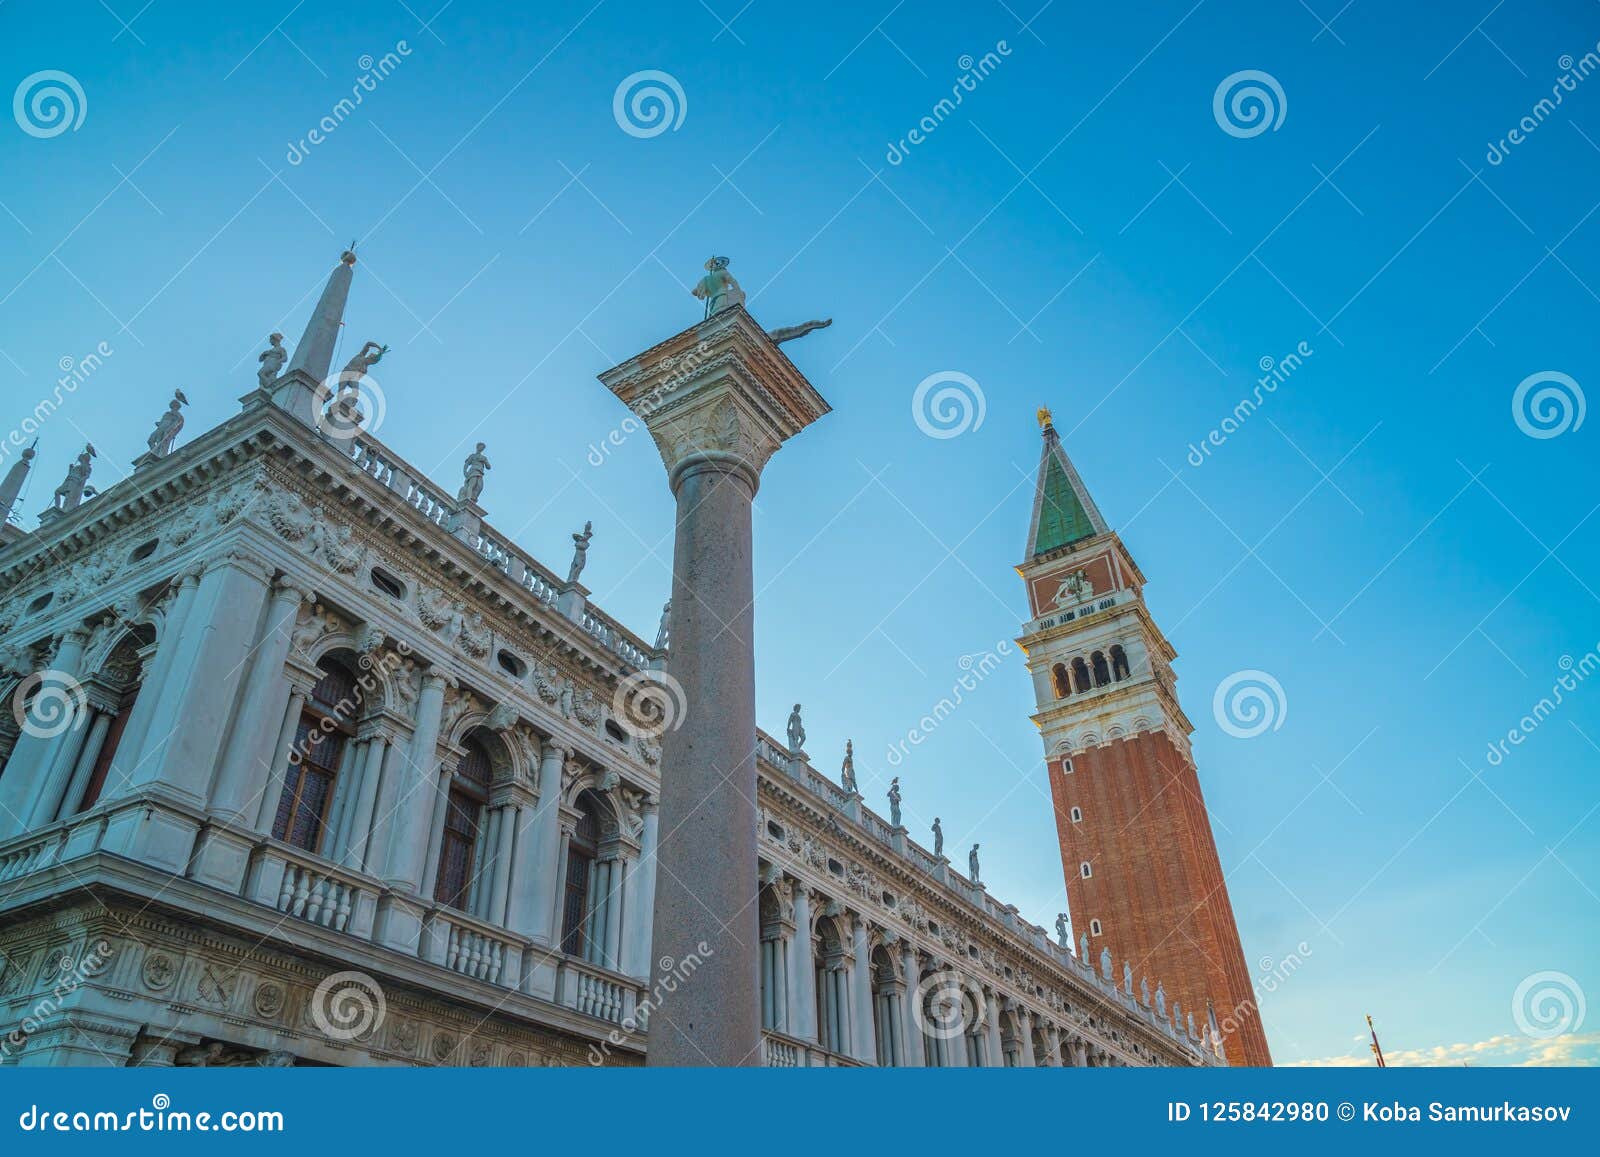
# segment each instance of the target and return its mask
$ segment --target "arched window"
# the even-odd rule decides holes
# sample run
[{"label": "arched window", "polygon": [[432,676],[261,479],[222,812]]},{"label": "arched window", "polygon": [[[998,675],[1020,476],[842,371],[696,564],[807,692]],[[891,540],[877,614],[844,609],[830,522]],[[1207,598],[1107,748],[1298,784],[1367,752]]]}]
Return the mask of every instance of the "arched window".
[{"label": "arched window", "polygon": [[591,932],[589,916],[592,909],[590,890],[599,848],[600,829],[599,810],[601,804],[586,790],[579,797],[577,803],[579,817],[569,842],[563,903],[562,951],[570,955],[588,958],[598,950]]},{"label": "arched window", "polygon": [[1083,815],[1081,808],[1077,806],[1073,806],[1070,811],[1070,817],[1072,822],[1077,823],[1082,821]]},{"label": "arched window", "polygon": [[464,751],[452,777],[447,800],[439,865],[434,894],[436,901],[458,909],[467,910],[477,876],[476,862],[479,846],[479,833],[492,775],[490,757],[482,744],[470,735],[464,742]]},{"label": "arched window", "polygon": [[1092,936],[1100,936],[1102,932],[1101,922],[1097,919],[1091,919],[1090,924],[1090,932]]},{"label": "arched window", "polygon": [[1111,682],[1111,677],[1105,654],[1097,650],[1092,656],[1094,680],[1095,686],[1103,686]]},{"label": "arched window", "polygon": [[1088,665],[1083,658],[1079,657],[1073,661],[1072,666],[1073,681],[1074,689],[1080,693],[1090,690],[1093,685],[1091,681]]},{"label": "arched window", "polygon": [[1070,693],[1070,683],[1067,669],[1064,664],[1056,663],[1052,669],[1052,680],[1055,697],[1059,699],[1066,698]]},{"label": "arched window", "polygon": [[298,726],[273,827],[273,837],[313,853],[319,851],[324,840],[327,817],[345,747],[354,734],[354,722],[360,706],[360,692],[353,674],[342,663],[326,657],[318,665],[323,674],[309,695]]},{"label": "arched window", "polygon": [[1110,648],[1111,663],[1113,679],[1119,681],[1127,678],[1130,673],[1129,663],[1124,648],[1118,643]]},{"label": "arched window", "polygon": [[78,814],[94,806],[104,792],[108,775],[140,690],[142,661],[139,652],[155,641],[155,630],[147,624],[133,629],[113,648],[95,681],[114,698],[113,714],[88,779],[82,786],[71,784],[61,810],[62,815]]},{"label": "arched window", "polygon": [[1091,865],[1089,861],[1084,861],[1080,863],[1080,877],[1086,879],[1091,878],[1093,874]]}]

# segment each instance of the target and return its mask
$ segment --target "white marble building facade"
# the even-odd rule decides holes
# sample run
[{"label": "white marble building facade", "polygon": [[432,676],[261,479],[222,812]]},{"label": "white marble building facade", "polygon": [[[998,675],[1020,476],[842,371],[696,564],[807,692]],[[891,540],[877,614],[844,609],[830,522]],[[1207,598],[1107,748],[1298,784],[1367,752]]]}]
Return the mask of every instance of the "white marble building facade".
[{"label": "white marble building facade", "polygon": [[[476,501],[450,495],[365,432],[330,429],[290,387],[328,379],[327,295],[286,375],[265,374],[234,418],[175,447],[142,456],[132,476],[89,499],[56,504],[38,528],[0,547],[0,1016],[0,1064],[631,1064],[649,1048],[648,1011],[692,979],[692,961],[651,960],[660,743],[627,721],[621,697],[642,672],[671,671],[671,657],[594,607],[579,580],[566,581],[492,529]],[[746,953],[762,977],[765,1064],[1028,1065],[1218,1064],[1207,1035],[1150,991],[1157,983],[1078,958],[780,745],[760,737],[760,942],[733,932],[707,951]]]}]

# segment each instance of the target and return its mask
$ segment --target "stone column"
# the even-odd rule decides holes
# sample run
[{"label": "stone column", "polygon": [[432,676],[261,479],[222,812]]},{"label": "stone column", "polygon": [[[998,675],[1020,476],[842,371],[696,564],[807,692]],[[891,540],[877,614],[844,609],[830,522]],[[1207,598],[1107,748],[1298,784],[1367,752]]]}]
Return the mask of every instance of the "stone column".
[{"label": "stone column", "polygon": [[513,837],[516,808],[510,804],[503,804],[493,813],[497,828],[490,898],[487,918],[490,923],[504,926],[506,922],[506,910],[513,846]]},{"label": "stone column", "polygon": [[342,862],[348,867],[361,871],[374,820],[377,793],[382,780],[385,763],[391,746],[388,736],[378,732],[366,741],[366,755],[361,767],[361,774],[353,809],[345,826]]},{"label": "stone column", "polygon": [[563,767],[569,752],[558,744],[545,742],[542,749],[539,773],[539,793],[530,828],[530,836],[520,854],[524,862],[519,867],[519,884],[512,905],[511,930],[546,946],[553,946],[559,933],[555,926],[557,882],[561,864],[560,814]]},{"label": "stone column", "polygon": [[255,828],[260,835],[271,831],[284,785],[290,751],[308,695],[308,689],[294,685],[273,747],[267,782],[257,812]]},{"label": "stone column", "polygon": [[1019,1037],[1019,1058],[1018,1062],[1020,1067],[1035,1067],[1036,1063],[1032,1035],[1032,1017],[1027,1009],[1019,1005],[1016,1012]]},{"label": "stone column", "polygon": [[[27,722],[0,779],[0,840],[26,831],[36,802],[57,762],[70,759],[82,743],[84,722],[81,716],[78,680],[89,632],[78,626],[65,631],[47,670],[53,674],[40,683],[40,695],[50,696],[49,704],[65,711]],[[54,702],[58,691],[66,691],[64,702]]]},{"label": "stone column", "polygon": [[105,711],[95,711],[89,734],[80,753],[70,781],[63,797],[57,801],[53,819],[65,818],[77,808],[86,790],[95,765],[102,753],[113,715]]},{"label": "stone column", "polygon": [[851,1056],[868,1064],[878,1063],[874,1026],[871,957],[867,921],[858,914],[854,920],[852,944],[854,957],[850,980],[852,1000],[851,1020],[852,1024]]},{"label": "stone column", "polygon": [[647,800],[641,804],[643,824],[640,855],[625,877],[623,916],[624,923],[621,972],[647,980],[651,971],[651,922],[655,884],[655,862],[657,853],[658,819],[654,800]]},{"label": "stone column", "polygon": [[182,645],[184,626],[198,588],[201,568],[197,565],[180,575],[170,604],[163,616],[155,652],[142,674],[141,690],[118,743],[101,798],[113,796],[134,767],[160,700],[173,670],[176,653]]},{"label": "stone column", "polygon": [[993,1067],[1004,1067],[1003,1044],[999,1024],[999,999],[997,994],[991,992],[986,1001],[986,1065]]},{"label": "stone column", "polygon": [[671,835],[660,845],[653,936],[654,954],[680,961],[694,954],[705,958],[692,983],[684,984],[653,1015],[647,1065],[760,1065],[759,931],[751,534],[751,505],[763,466],[781,443],[827,412],[827,404],[740,305],[733,305],[600,377],[625,404],[638,404],[664,459],[677,507],[672,589],[673,647],[666,675],[681,687],[684,709],[664,736],[661,770],[663,823]]},{"label": "stone column", "polygon": [[424,675],[418,701],[416,727],[404,761],[394,769],[398,772],[393,824],[385,834],[387,842],[383,875],[392,890],[381,906],[374,932],[379,943],[414,953],[420,941],[421,909],[414,899],[422,885],[422,873],[438,780],[437,742],[441,725],[446,677],[431,670]]},{"label": "stone column", "polygon": [[925,1063],[922,1025],[923,1017],[917,1002],[921,989],[921,979],[918,955],[914,946],[907,940],[902,951],[902,970],[904,985],[901,997],[901,1023],[903,1036],[902,1053],[902,1064],[908,1067],[923,1067]]},{"label": "stone column", "polygon": [[790,942],[790,958],[787,963],[788,1013],[789,1032],[795,1036],[814,1043],[818,1042],[815,984],[815,966],[813,957],[811,908],[809,891],[803,883],[797,883],[794,902],[795,930]]},{"label": "stone column", "polygon": [[251,661],[235,723],[212,794],[210,812],[227,822],[247,826],[255,813],[256,791],[262,790],[277,734],[270,721],[280,720],[291,691],[285,668],[296,620],[308,593],[290,577],[280,577],[275,583],[262,634]]}]

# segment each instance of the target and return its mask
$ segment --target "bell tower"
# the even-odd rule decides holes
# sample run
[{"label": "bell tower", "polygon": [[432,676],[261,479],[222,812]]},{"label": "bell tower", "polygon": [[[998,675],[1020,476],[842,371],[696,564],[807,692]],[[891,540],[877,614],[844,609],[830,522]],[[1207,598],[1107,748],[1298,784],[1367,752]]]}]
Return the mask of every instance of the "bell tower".
[{"label": "bell tower", "polygon": [[1024,560],[1017,569],[1026,586],[1030,616],[1018,641],[1028,658],[1038,708],[1033,717],[1042,734],[1074,935],[1088,937],[1092,959],[1104,948],[1176,1003],[1201,1026],[1213,1013],[1229,1059],[1235,1066],[1272,1064],[1222,873],[1188,738],[1192,727],[1177,698],[1172,662],[1176,655],[1143,602],[1144,577],[1118,534],[1109,528],[1062,445],[1048,410],[1039,410],[1043,447]]}]

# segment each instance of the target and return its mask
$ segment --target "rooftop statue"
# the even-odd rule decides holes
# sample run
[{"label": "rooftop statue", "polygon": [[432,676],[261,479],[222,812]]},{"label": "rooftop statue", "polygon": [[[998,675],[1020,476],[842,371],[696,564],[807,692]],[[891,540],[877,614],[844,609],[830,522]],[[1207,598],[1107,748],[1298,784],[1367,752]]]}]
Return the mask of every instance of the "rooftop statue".
[{"label": "rooftop statue", "polygon": [[932,831],[934,842],[934,855],[941,858],[943,854],[944,836],[941,821],[939,817],[935,817],[932,826]]},{"label": "rooftop statue", "polygon": [[463,463],[464,482],[458,494],[458,500],[470,503],[476,503],[481,495],[484,485],[484,473],[492,467],[484,452],[486,444],[480,441],[476,445],[476,450],[467,456]]},{"label": "rooftop statue", "polygon": [[980,882],[979,844],[975,842],[969,853],[969,874],[972,881],[975,884]]},{"label": "rooftop statue", "polygon": [[787,737],[790,753],[796,755],[802,751],[806,736],[801,716],[801,704],[796,703],[787,722]]},{"label": "rooftop statue", "polygon": [[901,810],[902,796],[898,776],[892,779],[887,795],[891,811],[891,825],[896,828],[902,827],[902,814]]},{"label": "rooftop statue", "polygon": [[574,533],[572,537],[574,544],[574,553],[567,578],[567,584],[576,584],[586,564],[588,547],[593,535],[592,526],[592,521],[586,521],[584,529],[581,533]]},{"label": "rooftop statue", "polygon": [[282,333],[272,333],[269,337],[269,347],[259,355],[260,368],[258,372],[258,381],[260,388],[267,389],[278,376],[288,356],[287,352],[282,345],[283,337]]},{"label": "rooftop statue", "polygon": [[655,643],[655,650],[665,650],[670,646],[671,608],[672,604],[670,598],[663,606],[658,633]]},{"label": "rooftop statue", "polygon": [[348,362],[338,377],[340,394],[354,393],[358,382],[377,364],[388,351],[389,347],[368,340],[362,347],[360,352]]},{"label": "rooftop statue", "polygon": [[187,404],[188,400],[181,389],[177,389],[167,411],[161,415],[147,441],[149,452],[158,457],[164,456],[169,453],[178,434],[184,426],[184,419],[181,413],[181,407]]},{"label": "rooftop statue", "polygon": [[65,479],[55,490],[52,497],[52,508],[63,512],[75,509],[89,490],[87,482],[92,470],[91,460],[98,455],[92,444],[86,444],[85,448],[69,467]]},{"label": "rooftop statue", "polygon": [[1058,942],[1063,947],[1070,947],[1070,922],[1067,913],[1059,913],[1055,925],[1058,936]]},{"label": "rooftop statue", "polygon": [[745,304],[745,294],[732,274],[728,272],[729,258],[714,256],[706,261],[704,268],[708,271],[691,292],[697,298],[706,301],[704,317],[708,318],[732,306]]},{"label": "rooftop statue", "polygon": [[846,749],[841,771],[841,782],[844,789],[847,793],[856,794],[858,790],[853,758],[853,744],[852,740],[847,740]]}]

